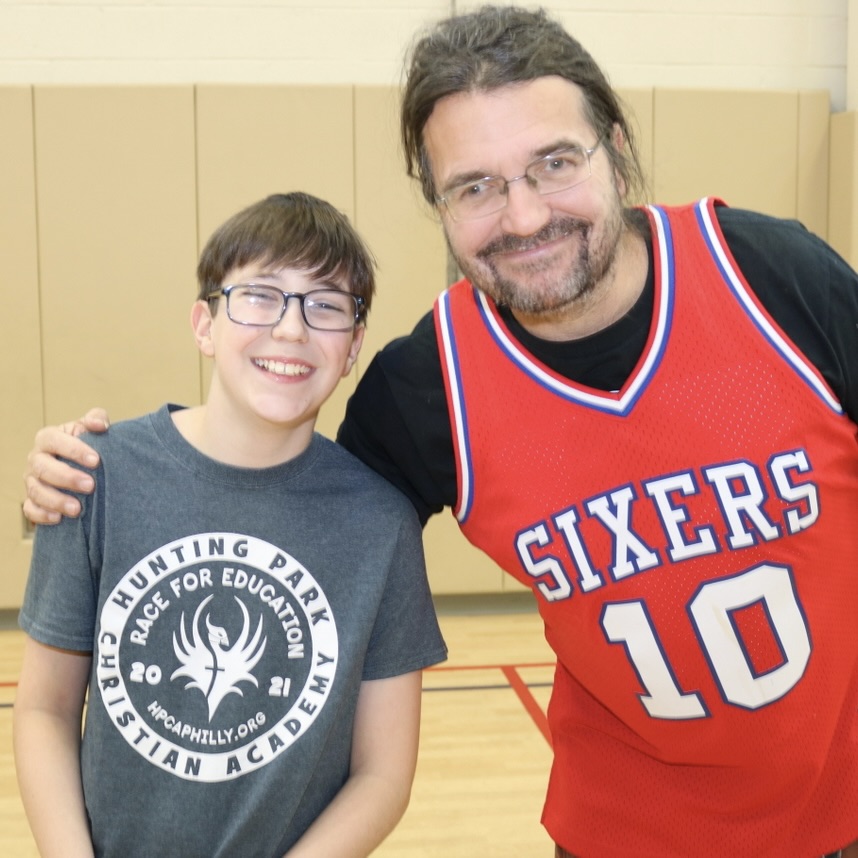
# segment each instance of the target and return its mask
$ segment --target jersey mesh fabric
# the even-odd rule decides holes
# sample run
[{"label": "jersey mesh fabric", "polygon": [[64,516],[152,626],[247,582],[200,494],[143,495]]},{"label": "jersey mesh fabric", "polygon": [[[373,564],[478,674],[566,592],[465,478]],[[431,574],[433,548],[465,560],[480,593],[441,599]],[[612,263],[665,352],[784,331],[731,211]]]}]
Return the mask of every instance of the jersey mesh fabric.
[{"label": "jersey mesh fabric", "polygon": [[512,341],[492,302],[463,281],[450,289],[436,305],[439,339],[454,423],[460,496],[457,511],[464,534],[514,576],[534,588],[559,663],[549,713],[555,757],[543,821],[554,839],[576,855],[606,857],[818,856],[852,841],[858,833],[858,641],[851,630],[858,603],[852,571],[858,558],[854,511],[858,502],[858,463],[854,424],[843,415],[827,387],[753,299],[723,245],[711,200],[694,207],[651,211],[658,238],[655,317],[645,352],[623,390],[610,394],[578,386],[550,371]]}]

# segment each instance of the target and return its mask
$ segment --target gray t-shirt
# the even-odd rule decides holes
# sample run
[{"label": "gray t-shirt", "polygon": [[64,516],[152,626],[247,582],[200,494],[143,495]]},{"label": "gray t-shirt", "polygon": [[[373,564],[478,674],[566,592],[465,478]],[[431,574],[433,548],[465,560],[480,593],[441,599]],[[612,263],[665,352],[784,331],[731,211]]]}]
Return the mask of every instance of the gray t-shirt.
[{"label": "gray t-shirt", "polygon": [[419,670],[446,657],[426,580],[419,523],[408,500],[339,446],[316,434],[307,451],[283,465],[261,470],[230,467],[207,458],[181,438],[165,406],[155,413],[113,426],[107,434],[86,438],[102,455],[93,496],[82,496],[83,516],[38,530],[20,624],[34,639],[55,647],[94,652],[82,751],[82,778],[98,857],[267,858],[282,855],[331,801],[348,777],[355,706],[361,682]]}]

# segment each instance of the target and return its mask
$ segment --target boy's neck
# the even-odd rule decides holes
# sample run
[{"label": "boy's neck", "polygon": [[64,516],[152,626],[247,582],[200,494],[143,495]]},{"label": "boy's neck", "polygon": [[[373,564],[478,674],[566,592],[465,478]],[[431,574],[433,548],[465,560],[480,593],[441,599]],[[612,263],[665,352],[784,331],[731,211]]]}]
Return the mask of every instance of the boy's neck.
[{"label": "boy's neck", "polygon": [[237,467],[262,469],[282,464],[298,456],[310,446],[314,430],[314,420],[292,428],[275,425],[262,420],[254,420],[252,426],[247,418],[237,418],[218,412],[223,410],[210,403],[205,405],[174,411],[171,415],[175,426],[184,439],[204,455],[221,463]]}]

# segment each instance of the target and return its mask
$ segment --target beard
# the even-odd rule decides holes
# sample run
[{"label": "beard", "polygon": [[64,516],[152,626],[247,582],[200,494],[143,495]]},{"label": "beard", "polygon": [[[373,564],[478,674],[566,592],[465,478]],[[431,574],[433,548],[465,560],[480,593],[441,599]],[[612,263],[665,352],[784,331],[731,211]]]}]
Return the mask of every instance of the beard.
[{"label": "beard", "polygon": [[[470,282],[493,299],[496,303],[528,316],[548,316],[575,305],[583,305],[608,275],[615,261],[624,225],[622,209],[619,205],[605,220],[602,235],[594,234],[594,227],[590,221],[570,216],[555,217],[530,236],[504,234],[486,244],[470,259],[459,255],[448,239],[448,245],[462,272]],[[518,274],[503,274],[495,255],[530,250],[563,238],[572,238],[577,245],[571,260],[565,267],[558,269],[558,261],[553,258],[521,264]]]}]

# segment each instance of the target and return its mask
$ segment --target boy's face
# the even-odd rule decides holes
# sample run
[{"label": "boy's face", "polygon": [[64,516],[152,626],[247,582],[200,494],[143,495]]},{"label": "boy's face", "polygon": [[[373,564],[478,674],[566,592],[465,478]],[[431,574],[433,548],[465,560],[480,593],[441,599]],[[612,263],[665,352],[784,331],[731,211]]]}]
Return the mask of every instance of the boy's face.
[{"label": "boy's face", "polygon": [[[198,301],[194,306],[192,320],[200,352],[215,359],[209,402],[228,414],[255,418],[285,429],[303,429],[312,432],[319,409],[332,393],[340,379],[351,371],[365,333],[362,325],[348,332],[317,330],[305,324],[298,298],[290,298],[281,321],[273,326],[252,326],[235,323],[227,316],[226,297],[220,296],[213,316],[207,302]],[[350,291],[344,282],[315,279],[311,272],[288,268],[272,270],[251,264],[229,272],[222,286],[253,283],[272,286],[284,292],[306,293],[314,290],[335,288],[346,292]]]}]

